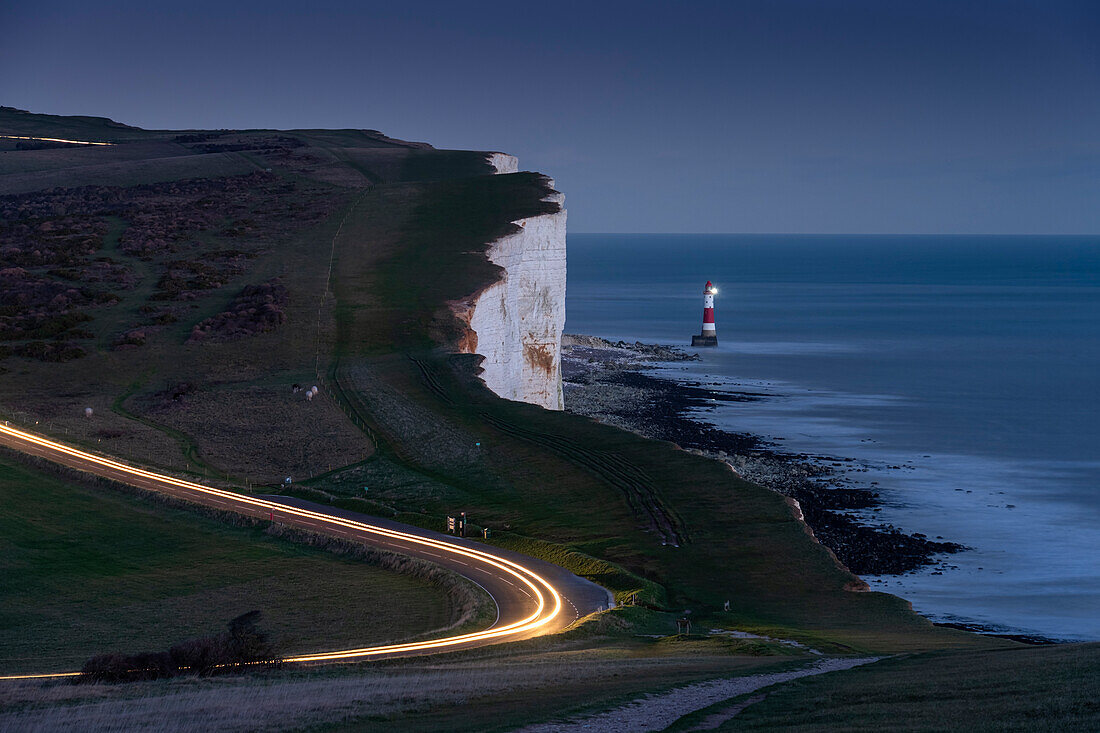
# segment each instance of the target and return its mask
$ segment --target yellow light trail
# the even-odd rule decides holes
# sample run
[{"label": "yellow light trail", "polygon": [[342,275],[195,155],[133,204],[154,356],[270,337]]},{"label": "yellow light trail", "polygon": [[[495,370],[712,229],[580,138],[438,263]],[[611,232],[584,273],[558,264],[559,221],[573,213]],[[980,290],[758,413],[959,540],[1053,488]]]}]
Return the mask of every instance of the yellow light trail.
[{"label": "yellow light trail", "polygon": [[[306,654],[283,659],[284,662],[322,662],[345,661],[402,653],[442,650],[473,642],[519,635],[541,628],[558,616],[562,607],[562,598],[556,589],[541,576],[517,563],[484,551],[325,514],[252,497],[239,493],[202,485],[135,467],[81,450],[5,425],[0,425],[0,432],[16,439],[129,475],[210,496],[230,499],[256,508],[266,513],[275,511],[337,527],[346,528],[421,545],[457,555],[488,565],[518,580],[532,591],[536,600],[536,611],[529,616],[501,627],[434,640]],[[77,676],[78,672],[53,674],[0,676],[0,680]],[[550,608],[549,615],[543,615]]]},{"label": "yellow light trail", "polygon": [[0,135],[0,138],[9,139],[53,142],[97,146],[110,146],[114,143],[104,142],[84,141],[55,138],[41,137],[6,135]]},{"label": "yellow light trail", "polygon": [[13,680],[21,680],[44,679],[81,676],[82,672],[65,672],[63,673],[50,673],[19,675],[10,675],[0,676],[0,681]]}]

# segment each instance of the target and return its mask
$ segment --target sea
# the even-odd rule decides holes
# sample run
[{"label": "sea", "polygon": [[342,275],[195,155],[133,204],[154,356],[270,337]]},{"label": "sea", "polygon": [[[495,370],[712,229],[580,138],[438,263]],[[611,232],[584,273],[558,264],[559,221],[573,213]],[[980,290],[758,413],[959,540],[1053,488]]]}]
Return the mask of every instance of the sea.
[{"label": "sea", "polygon": [[718,348],[698,349],[702,361],[665,365],[657,374],[719,390],[761,393],[756,402],[717,402],[696,416],[730,430],[760,435],[780,450],[853,461],[844,477],[880,492],[882,506],[854,513],[860,520],[964,544],[969,550],[941,557],[926,569],[898,576],[864,576],[873,588],[901,595],[932,620],[975,625],[995,633],[1031,634],[1066,641],[1100,638],[1100,236],[858,236],[569,234],[566,332],[690,348],[691,336],[701,330],[703,285],[710,279],[719,289],[715,304]]}]

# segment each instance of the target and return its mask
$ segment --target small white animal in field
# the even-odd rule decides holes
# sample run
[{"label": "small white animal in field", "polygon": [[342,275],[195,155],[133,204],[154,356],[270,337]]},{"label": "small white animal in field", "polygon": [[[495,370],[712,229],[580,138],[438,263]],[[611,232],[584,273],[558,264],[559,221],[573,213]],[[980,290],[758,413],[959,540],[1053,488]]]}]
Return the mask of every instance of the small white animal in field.
[{"label": "small white animal in field", "polygon": [[311,390],[306,392],[306,397],[307,401],[312,401],[314,394]]},{"label": "small white animal in field", "polygon": [[319,391],[318,387],[315,385],[311,387],[311,391],[315,396]]},{"label": "small white animal in field", "polygon": [[89,418],[92,417],[93,413],[93,408],[87,406],[84,410],[85,417]]}]

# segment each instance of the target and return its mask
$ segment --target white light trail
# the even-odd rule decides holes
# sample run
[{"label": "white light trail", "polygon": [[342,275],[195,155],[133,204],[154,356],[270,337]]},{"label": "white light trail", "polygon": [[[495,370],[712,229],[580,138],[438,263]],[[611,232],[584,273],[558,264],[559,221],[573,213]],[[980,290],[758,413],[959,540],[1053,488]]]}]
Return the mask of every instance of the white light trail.
[{"label": "white light trail", "polygon": [[84,141],[44,137],[21,136],[9,135],[0,135],[0,138],[7,139],[26,140],[52,142],[96,146],[110,146],[114,143],[104,142]]},{"label": "white light trail", "polygon": [[[515,562],[484,551],[430,538],[256,498],[230,491],[202,485],[135,467],[81,450],[5,425],[0,425],[0,433],[35,446],[134,477],[198,493],[204,496],[228,499],[257,509],[266,517],[273,511],[303,519],[314,520],[329,526],[349,529],[420,545],[463,557],[491,567],[523,584],[533,592],[536,603],[535,612],[526,617],[501,627],[434,640],[305,654],[284,658],[283,662],[329,662],[371,658],[400,653],[444,650],[469,643],[520,635],[544,627],[560,614],[563,599],[551,584],[535,572]],[[69,672],[50,675],[0,676],[0,680],[74,676],[80,673]]]}]

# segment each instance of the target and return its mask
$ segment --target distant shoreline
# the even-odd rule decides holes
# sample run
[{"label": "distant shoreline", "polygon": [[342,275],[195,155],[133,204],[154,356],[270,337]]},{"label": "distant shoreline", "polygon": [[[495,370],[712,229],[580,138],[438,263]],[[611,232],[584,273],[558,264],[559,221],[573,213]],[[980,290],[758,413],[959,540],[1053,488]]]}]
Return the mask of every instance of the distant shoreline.
[{"label": "distant shoreline", "polygon": [[[716,391],[697,384],[654,375],[653,370],[663,364],[698,360],[698,356],[683,349],[652,344],[613,342],[594,336],[568,335],[563,336],[562,367],[566,410],[652,438],[676,443],[686,450],[726,462],[740,476],[798,501],[807,525],[818,540],[856,575],[903,575],[944,561],[944,556],[969,549],[961,544],[904,532],[891,525],[864,525],[845,515],[844,510],[871,509],[881,504],[879,493],[871,489],[850,486],[831,464],[858,465],[853,459],[783,452],[754,434],[728,432],[690,415],[691,410],[710,407],[716,402],[746,402],[761,399],[766,395],[749,392]],[[1065,643],[1065,641],[1033,634],[1016,634],[975,623],[936,622],[940,626],[962,629],[1031,644]]]},{"label": "distant shoreline", "polygon": [[[970,549],[961,544],[903,532],[892,525],[864,525],[843,514],[845,510],[873,508],[881,504],[879,493],[871,489],[851,486],[831,464],[858,465],[852,458],[784,452],[755,434],[727,432],[689,414],[692,410],[711,407],[716,402],[747,402],[765,398],[765,394],[711,390],[700,384],[652,374],[659,365],[699,360],[696,354],[678,348],[651,344],[614,342],[594,336],[564,335],[562,351],[565,409],[651,438],[675,442],[685,450],[726,462],[739,476],[796,500],[813,535],[856,575],[901,575],[944,562],[944,556]],[[1035,634],[1013,633],[976,623],[943,622],[935,624],[1032,644],[1059,644],[1067,641]]]},{"label": "distant shoreline", "polygon": [[881,503],[877,491],[850,486],[829,463],[854,464],[853,459],[786,453],[753,434],[724,431],[689,414],[693,409],[708,408],[716,402],[746,402],[761,399],[764,394],[712,390],[698,384],[656,376],[650,372],[659,364],[697,359],[697,355],[675,348],[637,343],[612,342],[593,336],[566,335],[563,339],[562,360],[566,410],[626,429],[650,438],[674,442],[686,450],[725,461],[740,476],[796,500],[816,538],[856,575],[899,575],[935,564],[944,555],[968,549],[962,544],[905,533],[889,524],[866,526],[842,513],[849,509],[872,509]]}]

